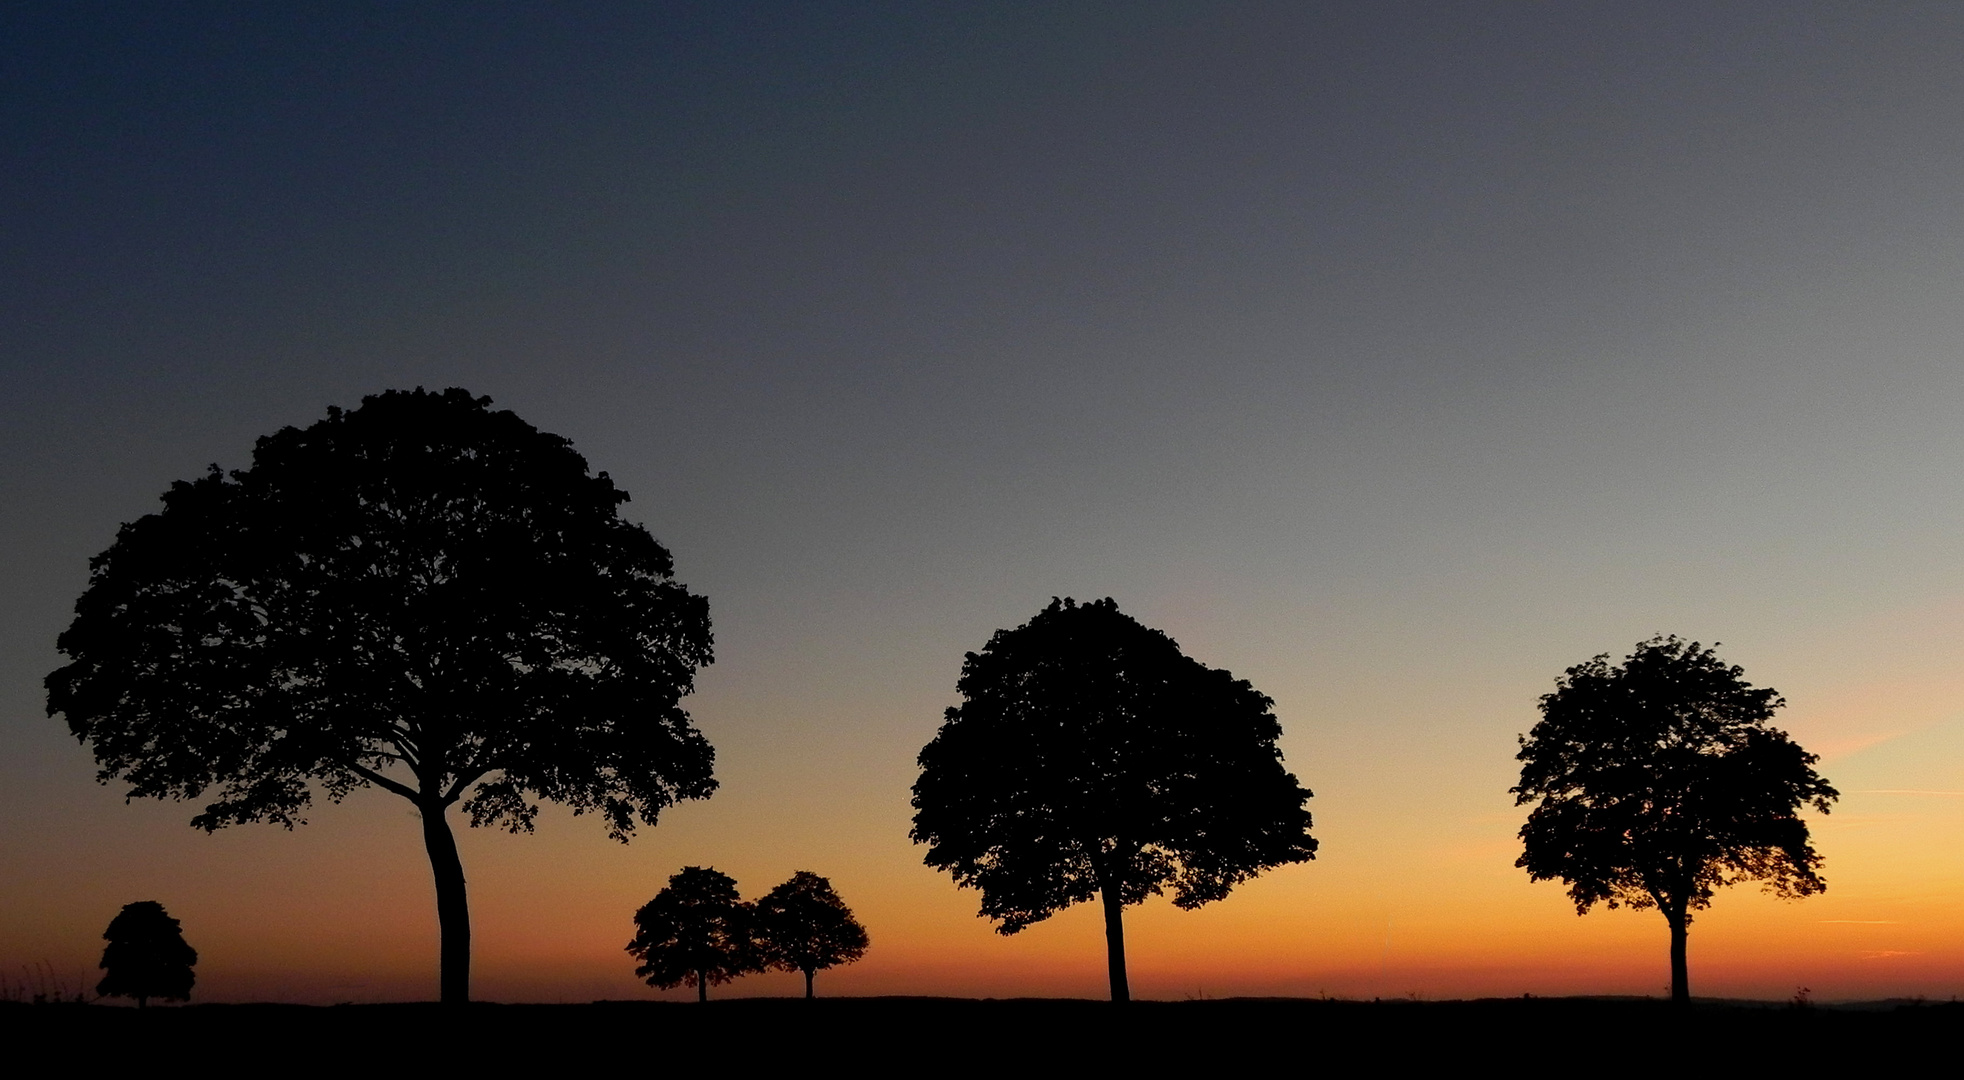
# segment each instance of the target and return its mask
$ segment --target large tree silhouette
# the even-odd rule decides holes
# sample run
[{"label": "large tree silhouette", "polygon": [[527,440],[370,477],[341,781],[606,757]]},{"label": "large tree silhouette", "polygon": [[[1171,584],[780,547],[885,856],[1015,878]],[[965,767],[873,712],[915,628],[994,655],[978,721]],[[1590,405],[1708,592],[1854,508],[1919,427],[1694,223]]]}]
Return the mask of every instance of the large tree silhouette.
[{"label": "large tree silhouette", "polygon": [[1693,912],[1707,907],[1717,886],[1756,879],[1776,894],[1794,899],[1826,889],[1800,808],[1810,805],[1824,815],[1839,794],[1810,767],[1818,760],[1766,723],[1784,701],[1772,688],[1754,688],[1706,647],[1671,636],[1642,641],[1620,666],[1603,654],[1568,670],[1539,702],[1543,718],[1520,742],[1517,806],[1538,802],[1519,834],[1525,848],[1517,862],[1534,880],[1563,879],[1580,915],[1596,904],[1659,909],[1671,928],[1672,999],[1688,1004],[1687,935]]},{"label": "large tree silhouette", "polygon": [[947,710],[945,724],[918,757],[922,773],[913,788],[914,841],[930,845],[925,861],[982,892],[981,914],[997,920],[999,933],[1013,934],[1072,904],[1099,896],[1104,909],[1111,994],[1115,1002],[1128,1000],[1122,910],[1171,885],[1176,905],[1188,909],[1225,897],[1236,884],[1269,868],[1314,858],[1306,791],[1283,766],[1276,741],[1281,732],[1269,699],[1232,675],[1191,660],[1165,634],[1140,625],[1108,599],[1082,604],[1056,599],[1025,626],[997,632],[981,652],[967,654],[957,689],[964,702]]},{"label": "large tree silhouette", "polygon": [[641,962],[634,972],[651,986],[666,989],[685,984],[696,986],[699,1002],[707,1002],[709,986],[764,969],[763,960],[753,936],[753,909],[741,901],[734,879],[712,868],[684,867],[634,916],[636,934],[625,949]]},{"label": "large tree silhouette", "polygon": [[195,981],[196,952],[183,938],[179,921],[169,915],[157,901],[142,901],[125,905],[102,934],[107,943],[99,967],[106,971],[96,990],[99,995],[135,998],[140,1009],[146,1007],[148,999],[188,1000]]},{"label": "large tree silhouette", "polygon": [[129,797],[212,798],[191,824],[207,830],[248,821],[300,824],[316,790],[334,801],[369,784],[403,797],[418,810],[434,876],[441,935],[441,999],[452,1004],[469,1000],[470,933],[464,874],[445,811],[459,800],[471,823],[529,832],[541,799],[596,813],[620,841],[677,799],[709,795],[713,752],[678,703],[712,653],[706,602],[672,580],[670,553],[617,510],[627,497],[568,444],[459,389],[366,397],[359,408],[259,439],[250,468],[171,485],[161,511],[122,527],[113,546],[92,561],[90,583],[58,645],[72,662],[48,676],[49,705],[96,754],[99,782],[125,781]]},{"label": "large tree silhouette", "polygon": [[805,978],[805,997],[813,998],[815,972],[861,959],[870,943],[867,933],[826,878],[807,871],[797,871],[792,878],[772,889],[754,905],[757,942],[764,965],[782,971],[801,971]]}]

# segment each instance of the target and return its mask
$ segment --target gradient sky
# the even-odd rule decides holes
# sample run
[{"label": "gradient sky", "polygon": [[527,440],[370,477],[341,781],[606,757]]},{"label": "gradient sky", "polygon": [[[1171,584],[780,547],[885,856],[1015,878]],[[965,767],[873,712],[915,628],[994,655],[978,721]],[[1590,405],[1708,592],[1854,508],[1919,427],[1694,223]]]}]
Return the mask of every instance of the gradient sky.
[{"label": "gradient sky", "polygon": [[[873,935],[864,962],[819,976],[820,993],[1104,994],[1102,940],[1094,905],[1003,939],[907,839],[915,757],[953,701],[962,655],[1058,596],[1103,597],[1274,697],[1288,765],[1310,789],[1321,853],[1193,914],[1148,902],[1127,919],[1136,995],[1661,993],[1668,981],[1666,925],[1654,912],[1575,915],[1561,888],[1516,870],[1515,741],[1563,668],[1663,631],[1703,640],[1791,702],[1780,718],[1845,796],[1814,831],[1831,889],[1800,904],[1729,889],[1691,930],[1694,993],[1835,999],[1964,991],[1964,121],[1964,7],[1939,4],[719,4],[7,4],[0,16],[0,973],[44,964],[70,987],[94,985],[101,930],[124,902],[161,900],[200,951],[199,1000],[367,1001],[434,997],[436,930],[428,866],[407,804],[363,791],[299,829],[190,830],[191,805],[124,802],[45,707],[41,686],[93,556],[176,479],[248,463],[253,438],[387,388],[463,386],[574,442],[710,601],[719,652],[690,708],[717,751],[721,790],[620,847],[593,822],[548,809],[536,835],[467,834],[479,998],[539,1001],[647,997],[623,951],[632,912],[684,864],[715,865],[754,897],[801,868],[828,875]],[[721,993],[795,993],[797,976],[749,977]]]}]

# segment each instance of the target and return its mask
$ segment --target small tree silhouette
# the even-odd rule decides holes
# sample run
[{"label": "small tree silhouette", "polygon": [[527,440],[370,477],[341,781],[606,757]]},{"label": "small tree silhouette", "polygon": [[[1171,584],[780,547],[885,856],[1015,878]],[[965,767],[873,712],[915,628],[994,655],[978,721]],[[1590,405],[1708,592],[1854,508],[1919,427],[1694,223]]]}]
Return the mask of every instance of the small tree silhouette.
[{"label": "small tree silhouette", "polygon": [[1516,862],[1535,880],[1562,879],[1580,915],[1596,904],[1659,909],[1671,929],[1672,1000],[1688,1004],[1687,935],[1694,912],[1708,906],[1716,887],[1753,879],[1783,898],[1805,897],[1826,889],[1801,811],[1806,805],[1825,815],[1839,793],[1810,767],[1819,759],[1766,722],[1785,702],[1773,688],[1756,688],[1702,645],[1672,636],[1642,641],[1620,666],[1611,666],[1606,654],[1569,669],[1539,704],[1543,719],[1520,741],[1517,805],[1537,803],[1520,832],[1524,852]]},{"label": "small tree silhouette", "polygon": [[814,998],[813,982],[816,971],[860,960],[870,943],[867,933],[825,877],[801,870],[755,903],[757,941],[763,962],[769,967],[784,971],[798,971],[804,973],[807,999]]},{"label": "small tree silhouette", "polygon": [[633,917],[638,931],[625,950],[643,962],[634,971],[652,986],[666,990],[685,983],[697,987],[700,1002],[707,1002],[707,986],[763,969],[751,936],[752,911],[740,900],[734,879],[711,868],[685,867]]},{"label": "small tree silhouette", "polygon": [[196,977],[192,970],[198,959],[196,951],[183,940],[179,921],[169,916],[161,904],[152,900],[126,904],[109,925],[103,936],[108,943],[99,966],[107,972],[96,988],[99,995],[135,998],[139,1008],[146,1007],[148,998],[188,1001]]},{"label": "small tree silhouette", "polygon": [[1125,616],[1109,598],[1084,604],[1058,599],[1020,628],[998,631],[980,653],[967,653],[956,689],[963,699],[919,756],[921,775],[913,787],[914,841],[930,845],[925,861],[984,894],[980,913],[998,921],[998,933],[1013,934],[1073,904],[1099,897],[1104,908],[1109,979],[1113,1001],[1129,1000],[1121,911],[1171,886],[1175,906],[1189,910],[1227,896],[1236,885],[1271,868],[1310,860],[1317,849],[1305,803],[1311,796],[1283,766],[1271,700],[1244,681],[1185,656],[1172,639]]}]

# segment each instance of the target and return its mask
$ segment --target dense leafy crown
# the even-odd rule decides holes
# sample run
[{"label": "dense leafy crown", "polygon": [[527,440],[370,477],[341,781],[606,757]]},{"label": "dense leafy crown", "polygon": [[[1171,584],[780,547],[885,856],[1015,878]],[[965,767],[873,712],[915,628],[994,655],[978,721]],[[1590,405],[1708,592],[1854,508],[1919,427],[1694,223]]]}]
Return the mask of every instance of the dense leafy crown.
[{"label": "dense leafy crown", "polygon": [[218,792],[193,823],[208,830],[243,821],[300,822],[315,781],[333,799],[370,782],[438,810],[465,795],[472,822],[528,830],[540,798],[599,813],[620,840],[676,799],[711,792],[712,751],[678,703],[712,653],[706,602],[673,581],[669,552],[617,510],[626,497],[603,472],[595,477],[569,443],[458,389],[432,394],[420,390],[367,397],[359,408],[259,439],[251,468],[173,484],[160,511],[121,528],[114,546],[91,561],[91,581],[59,646],[73,661],[48,677],[49,709],[96,751],[100,781],[124,780],[131,795],[191,799]]},{"label": "dense leafy crown", "polygon": [[997,632],[981,652],[967,654],[957,689],[963,699],[919,757],[921,774],[913,789],[914,841],[930,845],[925,861],[983,892],[982,911],[1010,934],[1109,889],[1128,905],[1172,885],[1176,904],[1187,909],[1224,897],[1240,882],[1272,867],[1314,858],[1307,790],[1283,767],[1271,701],[1242,680],[1188,658],[1167,635],[1137,623],[1107,599],[1088,603],[1056,599],[1025,626]]},{"label": "dense leafy crown", "polygon": [[752,910],[740,900],[735,880],[712,868],[686,867],[669,879],[668,884],[634,915],[636,934],[625,949],[642,963],[634,971],[654,987],[666,989],[682,985],[720,984],[744,974],[760,970],[763,966],[752,935]]},{"label": "dense leafy crown", "polygon": [[1758,880],[1782,896],[1808,895],[1826,887],[1800,811],[1805,805],[1825,814],[1838,793],[1810,767],[1818,760],[1766,722],[1784,702],[1772,688],[1756,688],[1699,643],[1662,636],[1639,644],[1622,665],[1612,666],[1606,654],[1569,669],[1540,704],[1543,719],[1521,741],[1517,804],[1538,803],[1520,833],[1525,848],[1517,863],[1536,880],[1562,879],[1580,912],[1599,902],[1683,913],[1706,907],[1715,888],[1735,880]]},{"label": "dense leafy crown", "polygon": [[195,982],[196,951],[183,939],[179,920],[170,917],[162,905],[152,900],[126,904],[102,934],[107,943],[99,966],[107,972],[96,988],[99,995],[128,997],[137,999],[188,1000]]},{"label": "dense leafy crown", "polygon": [[761,957],[766,966],[785,971],[811,972],[860,960],[870,944],[867,933],[825,877],[806,871],[797,871],[791,879],[775,887],[755,904],[755,922]]}]

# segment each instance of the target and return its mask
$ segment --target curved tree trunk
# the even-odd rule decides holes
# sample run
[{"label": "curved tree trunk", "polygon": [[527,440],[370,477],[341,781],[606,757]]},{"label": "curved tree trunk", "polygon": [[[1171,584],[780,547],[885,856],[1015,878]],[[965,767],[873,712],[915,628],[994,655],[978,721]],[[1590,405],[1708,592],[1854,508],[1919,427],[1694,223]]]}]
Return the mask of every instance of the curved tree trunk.
[{"label": "curved tree trunk", "polygon": [[1672,1001],[1675,1006],[1684,1007],[1689,1005],[1690,999],[1688,984],[1687,948],[1688,928],[1687,912],[1667,912],[1666,917],[1670,924],[1671,934]]},{"label": "curved tree trunk", "polygon": [[1129,1001],[1129,988],[1126,969],[1122,914],[1123,905],[1116,888],[1101,888],[1101,897],[1104,907],[1111,1000],[1122,1003]]},{"label": "curved tree trunk", "polygon": [[469,918],[465,879],[458,850],[442,804],[419,804],[425,842],[433,870],[440,930],[440,1000],[444,1005],[459,1006],[468,1005],[471,955]]}]

